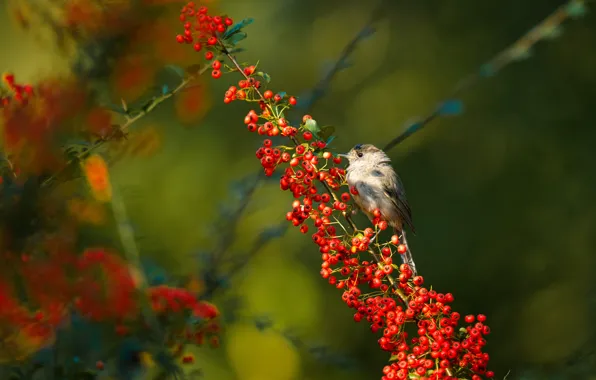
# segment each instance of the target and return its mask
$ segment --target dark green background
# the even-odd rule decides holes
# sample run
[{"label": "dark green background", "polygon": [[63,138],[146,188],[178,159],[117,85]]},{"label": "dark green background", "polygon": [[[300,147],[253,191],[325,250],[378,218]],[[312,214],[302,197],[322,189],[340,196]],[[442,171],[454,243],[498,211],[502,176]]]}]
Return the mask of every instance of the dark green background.
[{"label": "dark green background", "polygon": [[[464,98],[466,109],[461,117],[437,120],[390,153],[405,184],[418,234],[409,238],[420,272],[437,290],[455,293],[455,308],[463,313],[485,313],[492,329],[488,347],[494,367],[502,378],[509,369],[561,365],[579,352],[593,352],[594,261],[596,217],[596,23],[592,14],[583,19],[565,24],[561,38],[538,44],[530,59],[510,65],[503,72],[471,89]],[[549,0],[463,1],[395,1],[378,26],[378,34],[363,42],[353,58],[354,66],[334,78],[333,89],[312,111],[319,124],[337,126],[337,149],[343,151],[358,143],[368,142],[382,145],[401,132],[406,121],[429,111],[459,79],[514,41],[563,2]],[[358,360],[363,370],[350,372],[313,362],[309,355],[298,357],[281,337],[240,324],[229,327],[222,350],[202,352],[207,379],[378,379],[387,356],[378,349],[365,324],[355,324],[336,291],[319,278],[319,255],[308,238],[293,230],[267,247],[234,282],[234,288],[246,297],[246,315],[268,313],[282,327],[295,327],[306,340],[325,343]],[[247,107],[243,104],[222,105],[223,90],[238,79],[231,74],[212,86],[215,105],[201,125],[189,130],[179,125],[166,104],[137,125],[158,125],[165,131],[163,152],[149,159],[132,159],[118,164],[112,172],[118,187],[135,189],[138,195],[126,198],[133,220],[147,237],[144,244],[165,247],[169,255],[156,258],[166,266],[184,272],[192,263],[187,253],[208,243],[213,237],[207,229],[230,181],[259,168],[253,154],[261,139],[246,132],[242,123]],[[324,61],[334,59],[365,22],[375,2],[348,1],[222,0],[219,5],[237,19],[254,16],[242,61],[257,61],[272,77],[272,89],[299,95],[319,80]],[[12,70],[28,81],[63,68],[63,59],[25,33],[16,31],[4,12],[0,16],[1,68]],[[280,221],[290,206],[290,195],[279,192],[275,184],[260,189],[239,229],[237,246],[245,245],[263,226]]]}]

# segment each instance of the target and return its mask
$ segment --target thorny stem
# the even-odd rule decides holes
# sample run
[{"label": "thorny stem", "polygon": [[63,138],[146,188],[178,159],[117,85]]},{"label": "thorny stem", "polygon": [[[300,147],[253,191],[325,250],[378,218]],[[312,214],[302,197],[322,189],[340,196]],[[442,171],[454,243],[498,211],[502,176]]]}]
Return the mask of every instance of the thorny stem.
[{"label": "thorny stem", "polygon": [[98,140],[88,149],[70,160],[56,173],[45,180],[41,185],[42,188],[50,186],[58,176],[74,163],[79,161],[86,155],[100,147],[105,143],[112,140],[117,136],[123,133],[133,124],[145,116],[161,103],[183,90],[198,77],[207,71],[210,67],[210,65],[204,65],[196,74],[192,75],[185,79],[172,91],[155,98],[149,105],[137,113],[134,117],[130,117],[130,113],[126,115],[126,122],[121,126],[113,131],[107,136]]},{"label": "thorny stem", "polygon": [[[240,73],[244,76],[246,80],[249,80],[249,76],[244,71],[238,62],[221,41],[219,43],[223,53]],[[409,304],[407,298],[401,289],[399,289],[398,285],[392,277],[388,275],[387,278],[394,290],[394,291],[405,304]],[[358,228],[349,216],[345,210],[341,213],[352,229],[354,231],[358,231]],[[382,266],[383,261],[376,252],[369,248],[368,251],[374,259],[378,266]],[[335,201],[339,201],[336,195],[328,184],[322,181],[322,183],[328,193],[332,196]],[[265,98],[257,88],[253,87],[256,92],[259,96],[260,100],[265,103],[272,112],[271,106],[267,103]],[[296,146],[300,145],[294,136],[288,136]]]}]

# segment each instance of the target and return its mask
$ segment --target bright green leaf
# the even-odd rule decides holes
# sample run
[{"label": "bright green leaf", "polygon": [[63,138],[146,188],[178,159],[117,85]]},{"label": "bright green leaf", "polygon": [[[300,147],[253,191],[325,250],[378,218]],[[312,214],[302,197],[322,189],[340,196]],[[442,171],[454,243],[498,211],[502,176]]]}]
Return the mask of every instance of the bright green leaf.
[{"label": "bright green leaf", "polygon": [[317,135],[321,132],[321,128],[318,126],[317,122],[313,119],[308,119],[304,124],[304,128],[312,133]]}]

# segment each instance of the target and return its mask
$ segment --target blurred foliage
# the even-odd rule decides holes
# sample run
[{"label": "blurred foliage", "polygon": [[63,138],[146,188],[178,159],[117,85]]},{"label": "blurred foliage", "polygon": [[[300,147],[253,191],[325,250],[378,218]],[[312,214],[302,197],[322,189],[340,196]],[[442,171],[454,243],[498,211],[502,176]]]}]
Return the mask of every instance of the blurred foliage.
[{"label": "blurred foliage", "polygon": [[[465,113],[456,119],[445,119],[415,135],[393,152],[395,164],[406,184],[420,235],[409,238],[427,280],[454,293],[461,312],[483,310],[493,330],[489,349],[499,376],[513,369],[510,379],[546,379],[573,375],[583,379],[593,372],[594,260],[596,210],[593,165],[594,117],[589,100],[595,98],[596,28],[591,15],[584,19],[568,25],[559,39],[537,47],[531,60],[523,61],[472,90],[466,100]],[[311,110],[318,120],[337,126],[339,150],[360,142],[385,143],[402,131],[402,125],[416,115],[422,115],[448,92],[459,78],[509,44],[561,4],[553,0],[484,2],[463,1],[455,3],[437,2],[388,5],[376,35],[354,52],[353,67],[341,74],[324,99]],[[154,125],[161,148],[141,160],[114,151],[118,164],[111,169],[112,182],[121,188],[142,256],[154,259],[156,266],[183,277],[198,273],[200,264],[187,253],[213,242],[222,230],[207,231],[207,226],[221,214],[217,204],[228,183],[253,171],[252,157],[257,141],[247,137],[240,122],[246,110],[210,103],[211,94],[219,101],[224,85],[205,86],[201,85],[177,98],[196,118],[175,114],[176,106],[156,109],[149,120],[138,121],[138,133]],[[282,379],[377,379],[377,368],[388,359],[378,355],[376,344],[364,327],[354,324],[333,290],[317,278],[319,260],[310,243],[294,231],[260,249],[239,277],[230,279],[228,288],[244,300],[247,313],[266,313],[283,326],[297,326],[306,335],[367,364],[362,370],[347,372],[299,357],[282,334],[258,332],[256,325],[240,318],[225,331],[221,351],[196,350],[205,378],[230,379],[245,377],[262,379],[275,372]],[[30,42],[32,37],[12,28],[8,14],[2,14],[3,67],[12,68],[34,83],[39,71],[61,72],[73,69],[104,97],[95,105],[118,104],[123,96],[132,108],[162,91],[151,87],[164,64],[191,64],[194,58],[172,41],[177,20],[169,1],[123,2],[125,25],[95,21],[77,33],[57,14],[49,27],[37,12],[50,9],[19,0],[12,16],[42,39],[43,48]],[[351,1],[220,2],[233,17],[256,17],[242,58],[260,62],[291,93],[307,93],[328,70],[328,65],[366,22],[376,4]],[[275,183],[262,186],[236,230],[231,257],[242,256],[263,227],[276,224],[289,200],[278,194]],[[85,223],[102,220],[94,202],[76,204],[72,184],[58,190],[68,202],[63,206]],[[108,233],[101,237],[95,226],[88,241],[117,239]],[[166,7],[159,11],[126,13],[141,6]],[[99,32],[95,27],[109,32],[99,42],[89,36]],[[202,128],[179,129],[180,119]],[[205,100],[194,108],[186,102]]]}]

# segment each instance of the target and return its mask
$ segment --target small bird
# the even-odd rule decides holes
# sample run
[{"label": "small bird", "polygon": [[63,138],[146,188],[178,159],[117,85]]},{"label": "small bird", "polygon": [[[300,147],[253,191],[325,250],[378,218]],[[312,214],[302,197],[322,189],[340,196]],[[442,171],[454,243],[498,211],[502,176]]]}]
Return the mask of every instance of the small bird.
[{"label": "small bird", "polygon": [[349,186],[355,188],[358,194],[353,196],[358,207],[372,220],[374,210],[379,209],[382,217],[402,240],[406,248],[406,252],[402,255],[402,261],[410,266],[415,276],[416,268],[405,235],[404,224],[415,234],[415,230],[412,220],[412,213],[406,198],[405,190],[400,178],[392,167],[390,158],[380,149],[370,144],[357,144],[348,153],[339,155],[349,160],[346,178]]}]

